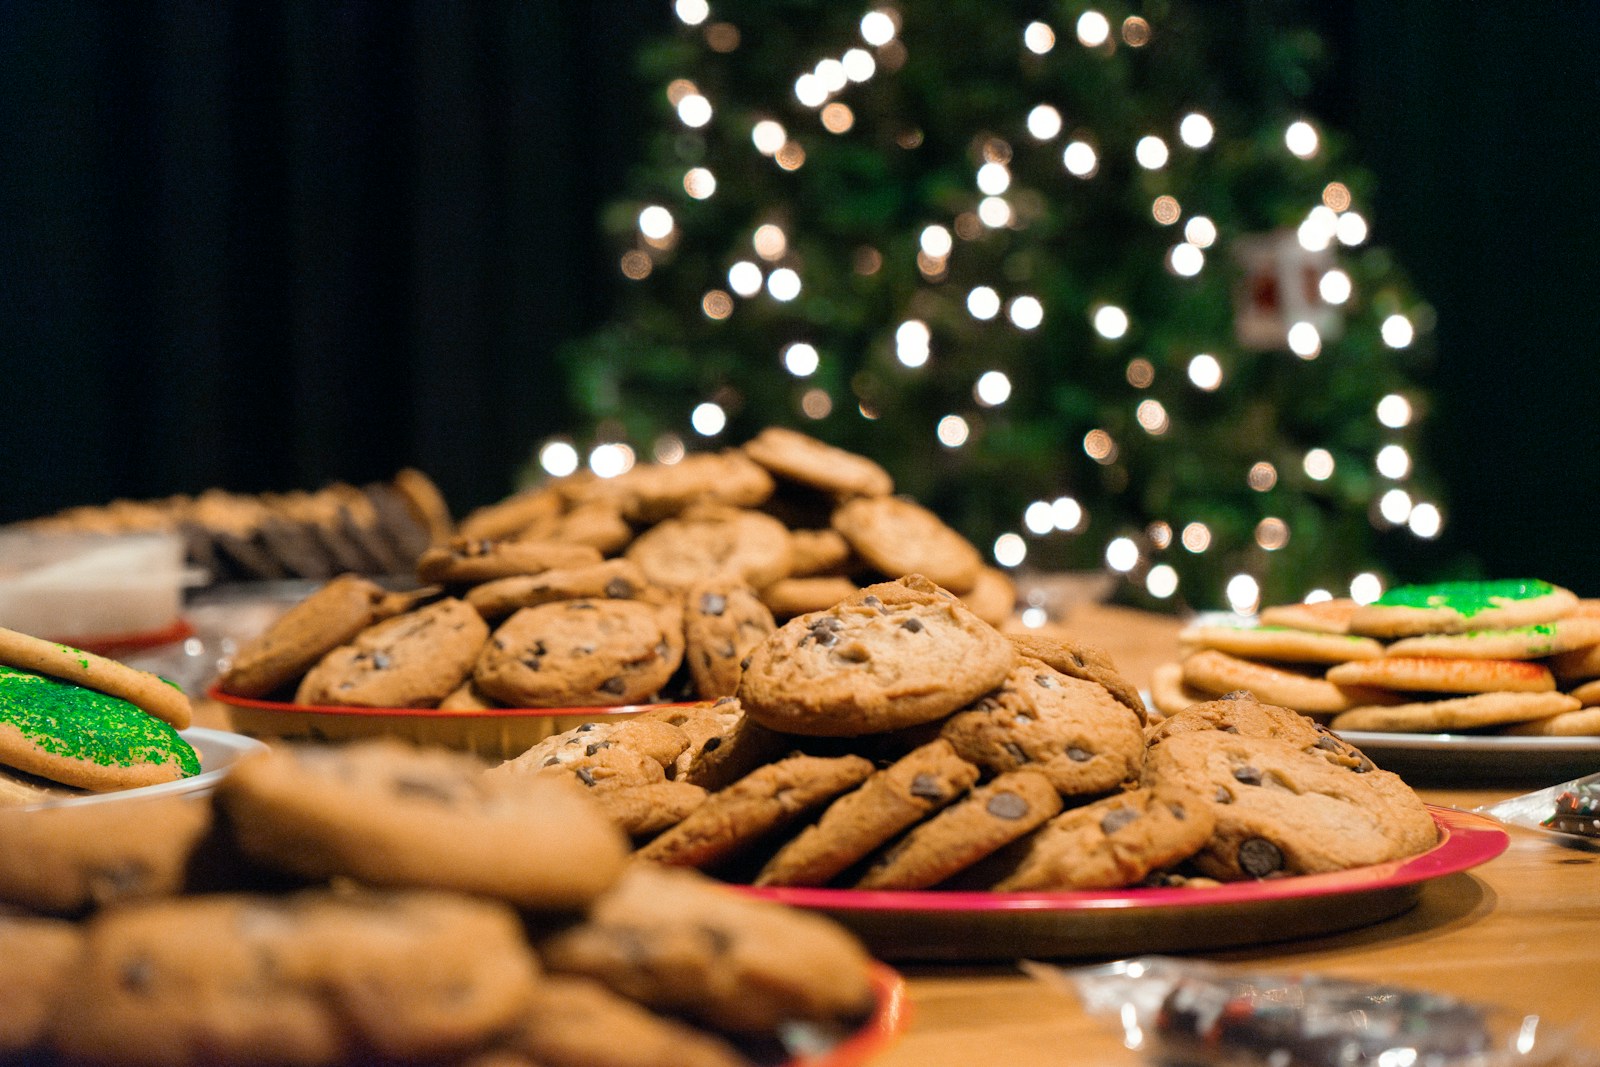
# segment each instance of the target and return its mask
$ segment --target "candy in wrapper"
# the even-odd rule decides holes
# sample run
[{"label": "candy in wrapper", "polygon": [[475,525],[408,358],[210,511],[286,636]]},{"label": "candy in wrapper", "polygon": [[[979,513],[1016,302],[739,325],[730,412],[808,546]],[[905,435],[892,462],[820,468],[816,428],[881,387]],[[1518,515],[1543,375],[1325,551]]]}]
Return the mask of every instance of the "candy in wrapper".
[{"label": "candy in wrapper", "polygon": [[1237,1067],[1536,1067],[1573,1054],[1572,1042],[1533,1015],[1523,1015],[1428,992],[1313,975],[1235,973],[1201,962],[1149,956],[1094,967],[1066,969],[1030,962],[1021,965],[1029,974],[1075,992],[1090,1014],[1111,1016],[1122,1026],[1125,1044],[1158,1063]]},{"label": "candy in wrapper", "polygon": [[1600,774],[1594,774],[1522,795],[1476,810],[1502,822],[1559,833],[1600,840]]}]

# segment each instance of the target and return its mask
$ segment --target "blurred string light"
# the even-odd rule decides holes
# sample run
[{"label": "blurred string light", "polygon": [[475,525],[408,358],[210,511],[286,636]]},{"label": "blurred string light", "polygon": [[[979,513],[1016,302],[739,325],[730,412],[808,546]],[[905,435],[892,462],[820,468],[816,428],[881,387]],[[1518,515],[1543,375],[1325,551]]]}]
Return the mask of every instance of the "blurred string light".
[{"label": "blurred string light", "polygon": [[808,377],[816,372],[820,365],[820,356],[813,345],[803,342],[795,342],[785,348],[783,354],[783,363],[787,371],[796,377]]},{"label": "blurred string light", "polygon": [[722,433],[727,423],[726,411],[719,405],[712,402],[705,402],[696,406],[691,414],[690,422],[695,431],[703,436],[712,437]]},{"label": "blurred string light", "polygon": [[950,414],[940,419],[936,428],[936,435],[940,443],[947,448],[954,449],[962,447],[968,441],[970,434],[970,428],[966,420],[958,415]]},{"label": "blurred string light", "polygon": [[598,445],[591,450],[588,457],[588,468],[597,476],[603,478],[611,478],[619,476],[633,467],[635,460],[635,453],[629,445],[619,442],[607,442]]},{"label": "blurred string light", "polygon": [[575,447],[569,440],[558,438],[546,442],[539,451],[539,462],[542,469],[551,477],[563,477],[573,474],[577,469],[579,462],[579,455]]}]

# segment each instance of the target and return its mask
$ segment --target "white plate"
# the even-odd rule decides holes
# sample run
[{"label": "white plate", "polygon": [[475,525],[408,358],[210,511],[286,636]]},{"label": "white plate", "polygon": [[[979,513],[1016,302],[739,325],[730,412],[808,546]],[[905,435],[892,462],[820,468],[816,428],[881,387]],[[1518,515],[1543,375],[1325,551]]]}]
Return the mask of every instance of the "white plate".
[{"label": "white plate", "polygon": [[184,779],[133,789],[52,798],[23,806],[22,810],[134,800],[167,795],[201,795],[210,793],[235,763],[250,754],[266,750],[267,746],[259,740],[228,732],[198,727],[179,732],[194,747],[201,763],[201,773]]},{"label": "white plate", "polygon": [[1552,782],[1600,770],[1600,736],[1548,737],[1437,733],[1399,733],[1339,730],[1338,735],[1363,751],[1380,766],[1409,779],[1426,777],[1437,782],[1457,782],[1516,779],[1534,779]]}]

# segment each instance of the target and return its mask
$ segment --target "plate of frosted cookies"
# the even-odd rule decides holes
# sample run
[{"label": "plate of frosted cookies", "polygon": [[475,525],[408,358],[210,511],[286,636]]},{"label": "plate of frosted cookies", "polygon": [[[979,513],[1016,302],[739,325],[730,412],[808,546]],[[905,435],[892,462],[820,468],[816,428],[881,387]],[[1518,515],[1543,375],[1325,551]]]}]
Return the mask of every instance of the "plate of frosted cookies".
[{"label": "plate of frosted cookies", "polygon": [[1600,604],[1545,581],[1524,579],[1398,586],[1370,605],[1343,599],[1265,607],[1257,617],[1201,616],[1181,631],[1181,660],[1159,666],[1152,677],[1151,696],[1157,711],[1169,711],[1240,688],[1321,721],[1391,769],[1464,778],[1528,774],[1562,776],[1565,769],[1591,767],[1600,757]]},{"label": "plate of frosted cookies", "polygon": [[734,696],[572,727],[497,765],[489,775],[576,778],[627,834],[637,859],[662,867],[696,869],[754,896],[825,913],[848,926],[888,959],[986,959],[1033,955],[1080,956],[1217,947],[1305,937],[1371,923],[1410,908],[1428,881],[1487,862],[1505,848],[1506,836],[1490,819],[1426,806],[1404,781],[1304,714],[1236,693],[1152,722],[1142,698],[1103,652],[1059,634],[1003,633],[967,611],[958,598],[918,574],[864,588],[830,607],[790,619],[750,650]]},{"label": "plate of frosted cookies", "polygon": [[581,474],[555,479],[468,514],[417,557],[414,586],[399,591],[351,573],[321,583],[238,650],[223,667],[209,695],[229,706],[236,727],[249,734],[344,739],[382,734],[507,757],[586,718],[617,718],[651,707],[732,695],[749,649],[790,618],[829,606],[865,585],[915,571],[957,594],[967,608],[996,626],[1011,615],[1016,597],[1013,582],[930,510],[900,494],[876,462],[775,426],[737,447],[636,466],[614,479]]}]

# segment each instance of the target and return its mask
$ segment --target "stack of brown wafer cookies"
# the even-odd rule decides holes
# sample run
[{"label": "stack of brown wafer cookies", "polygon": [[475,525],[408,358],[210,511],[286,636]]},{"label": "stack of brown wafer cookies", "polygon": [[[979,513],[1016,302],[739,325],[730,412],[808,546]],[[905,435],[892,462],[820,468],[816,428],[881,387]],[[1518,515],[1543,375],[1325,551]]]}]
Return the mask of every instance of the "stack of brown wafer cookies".
[{"label": "stack of brown wafer cookies", "polygon": [[[1434,842],[1433,820],[1406,784],[1295,711],[1244,698],[1213,701],[1147,729],[1144,702],[1103,653],[1069,638],[999,633],[934,583],[915,575],[865,588],[828,609],[792,619],[753,649],[734,698],[670,714],[658,710],[619,724],[589,724],[548,739],[491,772],[491,776],[555,776],[582,783],[632,839],[639,859],[754,884],[892,890],[951,888],[1014,891],[1099,889],[1246,879],[1334,870],[1412,855]],[[1298,793],[1272,786],[1294,780]]]},{"label": "stack of brown wafer cookies", "polygon": [[1152,677],[1152,703],[1164,715],[1225,692],[1243,690],[1315,717],[1339,731],[1412,732],[1476,732],[1552,736],[1600,733],[1600,608],[1547,581],[1517,580],[1400,586],[1366,606],[1349,600],[1269,607],[1252,623],[1194,623],[1179,634],[1186,650],[1180,662],[1162,665]]},{"label": "stack of brown wafer cookies", "polygon": [[1015,589],[1005,573],[985,564],[974,546],[925,507],[892,493],[893,481],[875,462],[793,431],[772,427],[738,448],[686,456],[676,463],[640,464],[614,479],[574,474],[469,513],[452,533],[422,550],[415,561],[416,591],[392,595],[371,580],[346,572],[324,584],[240,652],[219,679],[225,693],[318,706],[480,709],[623,706],[717,698],[735,693],[746,655],[784,620],[830,606],[866,585],[913,572],[929,575],[992,626],[1011,618]]}]

